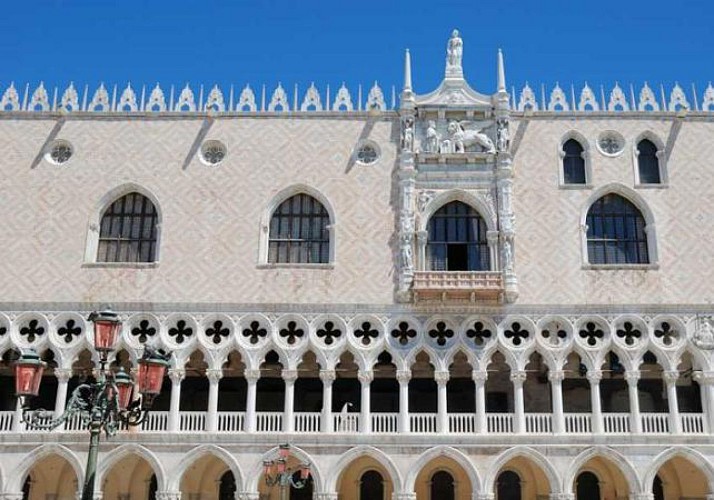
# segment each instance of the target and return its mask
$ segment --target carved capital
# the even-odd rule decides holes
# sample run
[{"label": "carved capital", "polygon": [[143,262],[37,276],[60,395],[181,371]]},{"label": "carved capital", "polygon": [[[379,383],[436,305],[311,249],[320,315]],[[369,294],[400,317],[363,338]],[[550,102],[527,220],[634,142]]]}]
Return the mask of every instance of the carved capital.
[{"label": "carved capital", "polygon": [[693,374],[693,379],[701,385],[714,385],[714,372],[710,371],[694,371]]},{"label": "carved capital", "polygon": [[633,500],[654,500],[654,495],[651,493],[634,493],[629,497]]},{"label": "carved capital", "polygon": [[495,230],[490,230],[488,231],[487,232],[487,240],[489,244],[495,244],[498,242],[499,236],[499,231]]},{"label": "carved capital", "polygon": [[220,369],[209,369],[207,370],[206,371],[206,375],[210,383],[215,384],[219,382],[223,376],[223,371]]},{"label": "carved capital", "polygon": [[298,376],[298,372],[297,370],[293,370],[283,369],[281,373],[281,375],[282,379],[286,382],[294,383],[297,380]]},{"label": "carved capital", "polygon": [[336,493],[315,493],[313,497],[317,500],[338,500],[338,494]]},{"label": "carved capital", "polygon": [[486,370],[482,371],[475,370],[473,371],[472,372],[472,380],[477,384],[484,384],[488,378],[488,374]]},{"label": "carved capital", "polygon": [[179,368],[173,368],[168,370],[168,374],[173,384],[180,384],[184,379],[186,375],[185,369]]},{"label": "carved capital", "polygon": [[241,492],[237,494],[237,496],[238,500],[259,500],[260,496],[260,494],[256,492]]},{"label": "carved capital", "polygon": [[426,231],[417,231],[416,233],[417,239],[420,244],[424,244],[427,242],[428,236],[428,232]]},{"label": "carved capital", "polygon": [[588,380],[591,384],[599,384],[602,378],[602,371],[598,370],[589,370],[586,376]]},{"label": "carved capital", "polygon": [[494,500],[495,498],[495,494],[493,493],[475,493],[473,497],[476,500]]},{"label": "carved capital", "polygon": [[640,378],[641,374],[639,370],[635,370],[633,371],[626,371],[625,374],[625,379],[628,383],[630,385],[634,385],[636,386]]},{"label": "carved capital", "polygon": [[320,370],[319,372],[319,376],[320,380],[324,383],[331,383],[335,381],[336,379],[336,371],[334,370]]},{"label": "carved capital", "polygon": [[551,371],[548,373],[548,377],[549,381],[554,382],[561,382],[565,379],[565,374],[563,370],[554,370],[556,371]]},{"label": "carved capital", "polygon": [[247,369],[245,370],[244,371],[244,378],[249,382],[255,382],[259,380],[261,376],[261,372],[260,369]]},{"label": "carved capital", "polygon": [[23,500],[24,496],[25,495],[22,492],[18,493],[8,493],[0,494],[0,498],[3,500]]},{"label": "carved capital", "polygon": [[575,495],[572,493],[551,493],[549,496],[549,500],[575,500]]},{"label": "carved capital", "polygon": [[450,377],[450,375],[448,371],[435,371],[434,374],[434,378],[437,384],[440,385],[444,385],[449,381]]},{"label": "carved capital", "polygon": [[361,384],[370,384],[373,380],[374,376],[374,372],[370,370],[368,371],[361,371],[361,369],[358,373],[358,378]]},{"label": "carved capital", "polygon": [[411,370],[397,370],[396,375],[397,380],[400,384],[404,384],[409,382],[411,379],[412,373],[411,375]]},{"label": "carved capital", "polygon": [[663,372],[663,378],[667,384],[675,384],[677,381],[679,377],[679,372],[675,370],[668,370]]},{"label": "carved capital", "polygon": [[156,496],[158,500],[181,500],[181,492],[179,491],[159,491]]},{"label": "carved capital", "polygon": [[526,372],[522,370],[517,370],[519,371],[515,371],[511,372],[510,379],[514,384],[520,383],[521,384],[525,381],[527,376]]},{"label": "carved capital", "polygon": [[57,379],[58,383],[67,383],[72,376],[72,370],[65,368],[54,368],[54,374]]},{"label": "carved capital", "polygon": [[394,492],[392,496],[393,500],[416,500],[417,498],[416,493],[414,493]]}]

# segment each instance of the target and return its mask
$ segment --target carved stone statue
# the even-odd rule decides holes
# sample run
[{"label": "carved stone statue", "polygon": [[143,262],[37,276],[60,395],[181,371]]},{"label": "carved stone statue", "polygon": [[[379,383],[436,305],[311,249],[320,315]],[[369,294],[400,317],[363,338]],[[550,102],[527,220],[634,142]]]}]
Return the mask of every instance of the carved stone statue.
[{"label": "carved stone statue", "polygon": [[436,129],[436,124],[433,120],[429,120],[425,140],[424,151],[428,153],[439,153],[439,144],[440,138],[438,133]]},{"label": "carved stone statue", "polygon": [[412,117],[406,117],[403,122],[402,143],[402,151],[410,152],[413,151],[414,143],[414,122]]},{"label": "carved stone statue", "polygon": [[504,118],[499,120],[497,124],[497,150],[500,152],[507,152],[510,146],[509,125],[508,120]]},{"label": "carved stone statue", "polygon": [[400,252],[401,256],[401,263],[403,271],[410,272],[413,270],[413,262],[412,239],[412,233],[402,233],[401,238]]},{"label": "carved stone statue", "polygon": [[710,318],[704,318],[699,321],[699,325],[695,332],[692,341],[698,348],[710,350],[714,349],[714,329],[712,326]]},{"label": "carved stone statue", "polygon": [[461,68],[462,64],[463,46],[463,42],[459,35],[458,30],[453,30],[452,34],[447,46],[447,67],[454,67]]},{"label": "carved stone statue", "polygon": [[504,267],[505,270],[511,272],[513,271],[513,259],[511,243],[509,241],[505,241],[503,245]]},{"label": "carved stone statue", "polygon": [[451,120],[446,128],[450,138],[442,143],[442,152],[455,153],[465,153],[467,148],[474,146],[479,146],[483,152],[490,153],[495,153],[495,147],[492,140],[481,130],[468,130],[464,127],[470,122],[466,121],[461,121]]},{"label": "carved stone statue", "polygon": [[433,193],[428,191],[420,191],[418,195],[417,203],[419,212],[423,212],[428,204],[432,200]]}]

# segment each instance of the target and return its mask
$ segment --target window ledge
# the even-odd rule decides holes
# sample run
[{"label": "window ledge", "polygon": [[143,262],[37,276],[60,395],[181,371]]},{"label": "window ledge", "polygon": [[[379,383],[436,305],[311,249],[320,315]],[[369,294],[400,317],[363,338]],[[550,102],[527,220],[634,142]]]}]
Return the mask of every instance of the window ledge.
[{"label": "window ledge", "polygon": [[576,189],[592,189],[593,185],[589,183],[583,184],[572,183],[570,184],[562,183],[562,181],[559,185],[560,190],[561,189],[569,190]]},{"label": "window ledge", "polygon": [[619,270],[638,271],[659,270],[659,264],[655,263],[649,264],[582,264],[582,270],[590,271],[597,270]]},{"label": "window ledge", "polygon": [[256,265],[258,269],[300,269],[323,270],[333,270],[335,266],[334,267],[334,263],[321,263],[317,264],[301,263],[265,263]]},{"label": "window ledge", "polygon": [[86,262],[82,264],[81,268],[122,268],[145,269],[151,269],[159,267],[159,261],[154,262],[140,262],[136,263],[128,262]]},{"label": "window ledge", "polygon": [[647,184],[636,184],[635,183],[634,188],[639,189],[662,189],[667,188],[670,186],[666,183],[661,183],[657,184],[653,183],[649,183]]}]

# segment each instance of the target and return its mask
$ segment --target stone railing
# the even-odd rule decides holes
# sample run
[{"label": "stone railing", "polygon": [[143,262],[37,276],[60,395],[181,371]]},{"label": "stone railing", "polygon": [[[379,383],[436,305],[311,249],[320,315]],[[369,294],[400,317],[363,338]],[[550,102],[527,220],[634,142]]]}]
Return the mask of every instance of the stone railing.
[{"label": "stone railing", "polygon": [[497,300],[503,292],[503,281],[501,272],[481,271],[420,271],[414,273],[413,289],[416,300],[467,300],[471,301],[480,300]]}]

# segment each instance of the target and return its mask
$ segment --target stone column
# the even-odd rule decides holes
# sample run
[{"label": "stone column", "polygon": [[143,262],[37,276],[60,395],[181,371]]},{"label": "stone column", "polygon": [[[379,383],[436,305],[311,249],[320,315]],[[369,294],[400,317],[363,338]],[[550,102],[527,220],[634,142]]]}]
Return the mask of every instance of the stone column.
[{"label": "stone column", "polygon": [[168,423],[168,431],[175,432],[180,430],[180,410],[181,386],[186,374],[185,369],[178,369],[174,368],[169,370],[168,373],[172,384],[171,388],[170,405],[170,409]]},{"label": "stone column", "polygon": [[696,371],[693,375],[694,380],[698,382],[700,386],[701,402],[705,418],[707,429],[709,433],[714,433],[714,372]]},{"label": "stone column", "polygon": [[654,494],[645,492],[643,493],[631,493],[628,497],[632,500],[654,500]]},{"label": "stone column", "polygon": [[401,433],[410,433],[409,408],[409,384],[411,377],[411,370],[397,370],[396,377],[399,384],[399,414],[398,431]]},{"label": "stone column", "polygon": [[641,419],[639,401],[638,384],[640,377],[640,373],[639,369],[634,371],[626,371],[625,376],[628,386],[628,390],[630,410],[630,432],[638,434],[642,432],[642,423]]},{"label": "stone column", "polygon": [[0,498],[3,500],[23,500],[24,496],[25,495],[21,492],[17,493],[8,493],[0,494]]},{"label": "stone column", "polygon": [[25,427],[22,421],[23,417],[23,408],[22,408],[19,396],[16,400],[16,406],[12,424],[12,432],[22,432],[25,428]]},{"label": "stone column", "polygon": [[58,383],[54,411],[55,418],[60,417],[65,410],[67,396],[68,382],[72,375],[72,370],[64,368],[65,369],[55,368],[54,373]]},{"label": "stone column", "polygon": [[259,500],[260,496],[258,492],[250,492],[245,491],[241,492],[236,492],[235,496],[236,500]]},{"label": "stone column", "polygon": [[373,371],[369,371],[359,371],[358,378],[361,384],[361,404],[360,427],[360,432],[365,433],[371,433],[371,417],[370,394],[370,385],[373,379]]},{"label": "stone column", "polygon": [[553,427],[553,432],[556,434],[560,434],[565,433],[565,423],[563,405],[563,401],[562,382],[564,378],[564,370],[558,370],[556,371],[550,371],[548,377],[551,384],[552,409]]},{"label": "stone column", "polygon": [[442,433],[449,433],[449,427],[447,401],[447,386],[450,376],[449,371],[434,371],[434,378],[437,384],[437,432]]},{"label": "stone column", "polygon": [[246,432],[255,432],[257,427],[256,409],[257,389],[257,383],[261,375],[260,369],[246,369],[243,373],[247,383],[246,408],[245,424],[244,428]]},{"label": "stone column", "polygon": [[513,384],[514,394],[514,432],[520,434],[526,432],[526,428],[523,391],[523,385],[526,379],[526,372],[521,370],[511,372],[510,378]]},{"label": "stone column", "polygon": [[587,372],[587,377],[590,383],[591,395],[591,419],[592,432],[598,434],[603,433],[603,419],[601,406],[600,383],[602,376],[602,372],[599,370],[592,370]]},{"label": "stone column", "polygon": [[319,375],[323,385],[322,411],[321,416],[321,424],[320,428],[322,432],[334,433],[334,424],[332,414],[332,386],[336,378],[336,374],[335,370],[320,370]]},{"label": "stone column", "polygon": [[294,386],[296,379],[297,381],[298,374],[297,370],[289,370],[283,369],[281,375],[285,384],[284,403],[283,424],[282,428],[283,432],[294,432]]},{"label": "stone column", "polygon": [[675,370],[669,371],[670,370],[663,372],[663,376],[666,386],[668,398],[668,402],[670,425],[670,432],[673,433],[678,434],[682,432],[678,403],[676,387],[676,383],[679,377],[679,372]]},{"label": "stone column", "polygon": [[320,493],[314,493],[314,499],[317,500],[338,500],[338,494],[336,493],[331,493],[324,492]]},{"label": "stone column", "polygon": [[206,372],[209,382],[208,411],[206,421],[206,431],[212,432],[216,432],[218,428],[218,413],[219,383],[223,375],[222,369],[208,369]]},{"label": "stone column", "polygon": [[420,271],[425,271],[427,267],[426,262],[426,246],[428,238],[428,231],[417,231],[416,233],[418,257],[417,268]]},{"label": "stone column", "polygon": [[495,494],[491,492],[485,492],[487,493],[479,492],[477,493],[473,493],[472,495],[472,499],[475,500],[494,500],[495,498]]},{"label": "stone column", "polygon": [[549,500],[575,500],[575,494],[573,493],[553,493],[549,494]]},{"label": "stone column", "polygon": [[497,271],[500,269],[499,262],[499,248],[498,244],[499,240],[499,231],[495,230],[491,230],[486,233],[489,252],[489,256],[491,264],[491,271]]},{"label": "stone column", "polygon": [[487,427],[486,404],[486,398],[485,385],[487,378],[487,371],[475,371],[472,372],[472,378],[475,384],[475,408],[476,412],[475,419],[475,431],[478,433],[485,433],[488,431]]},{"label": "stone column", "polygon": [[181,492],[179,491],[158,491],[157,494],[157,500],[181,500]]},{"label": "stone column", "polygon": [[394,492],[392,496],[392,500],[416,500],[417,498],[416,493],[410,492]]}]

